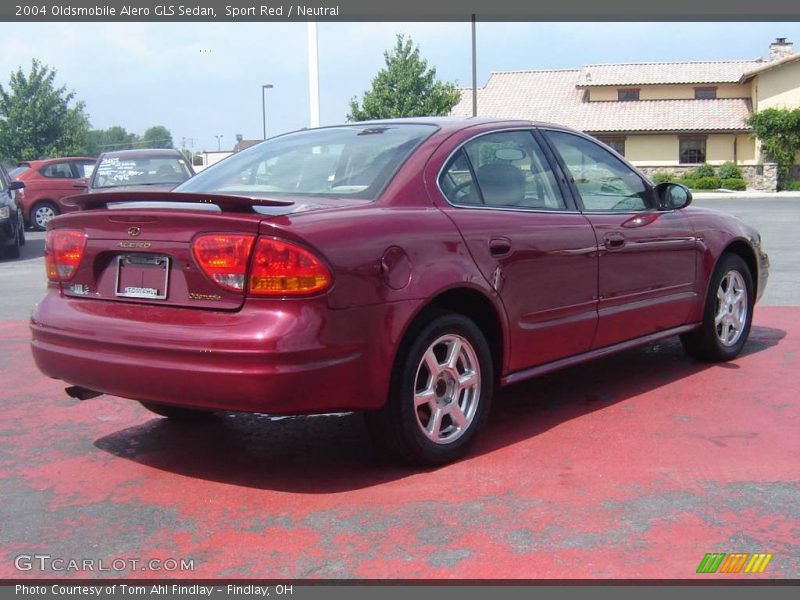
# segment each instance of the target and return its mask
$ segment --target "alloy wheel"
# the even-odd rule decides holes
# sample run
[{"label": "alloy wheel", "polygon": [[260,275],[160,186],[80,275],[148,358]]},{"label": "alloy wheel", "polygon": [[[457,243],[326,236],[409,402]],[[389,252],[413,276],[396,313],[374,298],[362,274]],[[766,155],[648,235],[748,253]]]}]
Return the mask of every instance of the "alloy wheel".
[{"label": "alloy wheel", "polygon": [[723,346],[730,347],[737,343],[744,330],[748,314],[748,298],[746,285],[743,276],[737,270],[729,270],[721,281],[716,294],[715,326],[718,339]]},{"label": "alloy wheel", "polygon": [[475,418],[480,400],[481,382],[480,365],[475,350],[468,340],[457,334],[447,334],[435,340],[424,353],[417,369],[414,388],[414,404],[417,424],[426,438],[437,444],[449,444],[461,437],[470,427]]}]

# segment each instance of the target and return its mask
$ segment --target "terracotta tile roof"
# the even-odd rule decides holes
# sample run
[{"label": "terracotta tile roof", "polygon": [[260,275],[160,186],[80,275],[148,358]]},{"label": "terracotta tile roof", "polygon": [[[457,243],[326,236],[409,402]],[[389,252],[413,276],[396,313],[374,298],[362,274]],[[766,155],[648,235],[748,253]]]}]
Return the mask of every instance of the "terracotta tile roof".
[{"label": "terracotta tile roof", "polygon": [[769,63],[760,60],[676,62],[611,64],[587,65],[583,67],[579,81],[580,87],[650,85],[657,84],[693,84],[738,83],[745,73]]},{"label": "terracotta tile roof", "polygon": [[742,83],[761,73],[783,65],[787,63],[795,62],[800,59],[800,54],[795,53],[776,60],[760,63],[754,68],[744,73],[739,81]]},{"label": "terracotta tile roof", "polygon": [[[649,100],[622,102],[583,102],[586,91],[577,87],[583,69],[504,72],[492,74],[484,87],[478,90],[478,115],[553,122],[591,133],[664,131],[679,132],[724,131],[743,131],[748,129],[744,121],[750,114],[752,109],[750,101],[745,99],[683,100]],[[452,116],[471,116],[472,104],[471,90],[463,90],[461,101],[451,111]]]}]

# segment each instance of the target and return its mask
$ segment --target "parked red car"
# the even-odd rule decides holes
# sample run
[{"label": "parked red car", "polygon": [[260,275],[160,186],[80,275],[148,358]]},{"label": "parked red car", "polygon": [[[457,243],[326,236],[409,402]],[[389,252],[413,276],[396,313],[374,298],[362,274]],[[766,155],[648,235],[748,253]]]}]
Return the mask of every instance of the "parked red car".
[{"label": "parked red car", "polygon": [[72,196],[86,189],[87,182],[96,161],[93,157],[68,157],[59,159],[24,161],[20,162],[8,173],[11,177],[27,184],[21,200],[26,225],[38,230],[44,230],[49,220],[57,215],[75,209],[60,202],[64,197]]},{"label": "parked red car", "polygon": [[690,206],[691,192],[678,184],[654,184],[594,138],[558,126],[518,121],[415,119],[355,124],[296,132],[268,140],[207,169],[172,192],[91,194],[71,200],[81,211],[53,219],[46,241],[47,292],[31,318],[33,356],[42,373],[74,385],[67,392],[82,399],[102,392],[138,400],[156,413],[176,418],[223,410],[289,414],[363,410],[378,440],[397,455],[428,463],[442,463],[462,456],[486,419],[495,388],[637,345],[679,334],[689,354],[712,362],[736,357],[747,340],[755,303],[767,284],[768,260],[757,232],[732,216]]}]

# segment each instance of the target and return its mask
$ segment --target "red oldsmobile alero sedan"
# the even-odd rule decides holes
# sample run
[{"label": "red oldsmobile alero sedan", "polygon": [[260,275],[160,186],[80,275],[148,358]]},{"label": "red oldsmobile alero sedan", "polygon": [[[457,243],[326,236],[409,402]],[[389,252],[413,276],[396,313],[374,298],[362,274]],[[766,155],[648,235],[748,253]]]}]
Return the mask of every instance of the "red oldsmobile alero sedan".
[{"label": "red oldsmobile alero sedan", "polygon": [[495,388],[636,345],[679,334],[689,355],[716,362],[737,357],[748,337],[754,306],[767,284],[768,260],[756,231],[732,216],[690,206],[691,192],[676,184],[654,185],[619,156],[589,136],[555,125],[480,119],[407,119],[306,130],[270,139],[208,169],[171,192],[112,193],[74,197],[80,210],[51,220],[46,241],[47,292],[31,318],[33,356],[43,373],[73,385],[67,391],[80,399],[106,393],[138,400],[158,414],[183,419],[218,410],[295,414],[363,409],[374,435],[394,454],[421,462],[442,463],[462,456],[486,419]]}]

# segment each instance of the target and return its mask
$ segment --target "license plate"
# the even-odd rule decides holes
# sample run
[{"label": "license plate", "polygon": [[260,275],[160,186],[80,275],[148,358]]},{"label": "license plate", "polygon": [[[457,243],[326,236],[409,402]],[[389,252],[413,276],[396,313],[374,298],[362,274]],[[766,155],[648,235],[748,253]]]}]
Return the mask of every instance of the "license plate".
[{"label": "license plate", "polygon": [[148,299],[166,299],[169,279],[170,258],[166,256],[143,254],[132,254],[117,256],[117,267],[115,295],[121,297]]}]

